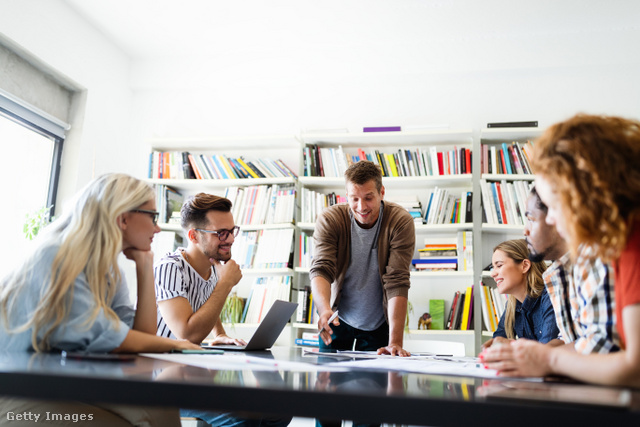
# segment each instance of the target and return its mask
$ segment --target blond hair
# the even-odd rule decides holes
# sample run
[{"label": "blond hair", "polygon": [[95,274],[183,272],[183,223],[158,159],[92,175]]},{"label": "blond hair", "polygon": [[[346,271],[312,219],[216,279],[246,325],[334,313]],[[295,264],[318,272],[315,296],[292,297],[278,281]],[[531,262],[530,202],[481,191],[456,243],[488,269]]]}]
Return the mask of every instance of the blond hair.
[{"label": "blond hair", "polygon": [[[530,298],[537,298],[541,296],[545,287],[542,277],[542,273],[546,270],[546,265],[543,260],[542,262],[531,262],[531,266],[526,274],[526,295]],[[499,244],[494,248],[493,252],[499,250],[503,252],[516,263],[520,264],[529,257],[529,251],[525,239],[516,239],[503,242]],[[515,331],[514,327],[515,323],[516,298],[512,295],[509,295],[504,316],[504,327],[508,339],[515,339]]]},{"label": "blond hair", "polygon": [[593,247],[592,258],[600,258],[607,262],[617,259],[625,247],[631,224],[637,218],[640,207],[640,122],[623,118],[580,114],[552,126],[535,142],[532,164],[533,171],[553,184],[561,206],[560,210],[565,218],[571,253],[575,259],[579,251],[579,246],[583,243]]},{"label": "blond hair", "polygon": [[[122,174],[106,174],[90,182],[73,199],[69,210],[43,230],[33,251],[18,268],[2,280],[0,287],[0,306],[4,326],[11,333],[17,333],[32,328],[32,346],[37,351],[50,350],[49,338],[56,328],[62,325],[67,318],[72,303],[74,282],[80,274],[85,274],[95,305],[88,317],[85,327],[90,328],[101,310],[118,327],[118,317],[110,306],[121,278],[117,258],[122,249],[123,238],[122,231],[118,224],[118,217],[122,214],[137,208],[155,198],[151,187],[138,179]],[[40,293],[37,305],[28,321],[21,325],[11,326],[9,320],[18,294],[25,291],[25,286],[33,275],[33,270],[46,250],[59,246],[48,276],[36,279],[42,281],[43,287]]]}]

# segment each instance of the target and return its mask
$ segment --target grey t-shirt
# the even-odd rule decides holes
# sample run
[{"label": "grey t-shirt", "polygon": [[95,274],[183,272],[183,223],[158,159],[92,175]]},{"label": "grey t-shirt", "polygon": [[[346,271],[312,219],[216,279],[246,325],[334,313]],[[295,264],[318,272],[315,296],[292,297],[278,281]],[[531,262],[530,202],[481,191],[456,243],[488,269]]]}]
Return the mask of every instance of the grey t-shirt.
[{"label": "grey t-shirt", "polygon": [[345,277],[342,289],[342,293],[339,304],[339,318],[355,328],[367,331],[375,330],[385,322],[383,303],[383,291],[379,272],[378,253],[378,237],[383,215],[383,206],[381,202],[379,217],[375,225],[368,229],[361,228],[351,215],[351,243],[350,262]]}]

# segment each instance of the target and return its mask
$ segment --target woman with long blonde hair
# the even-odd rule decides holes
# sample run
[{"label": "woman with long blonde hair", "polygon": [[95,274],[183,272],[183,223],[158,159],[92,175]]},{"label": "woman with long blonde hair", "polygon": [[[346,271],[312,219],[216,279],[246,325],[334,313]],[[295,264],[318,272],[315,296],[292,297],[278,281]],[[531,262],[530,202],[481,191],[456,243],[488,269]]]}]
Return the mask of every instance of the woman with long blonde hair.
[{"label": "woman with long blonde hair", "polygon": [[548,207],[547,223],[555,225],[559,233],[567,242],[574,259],[581,244],[591,247],[593,256],[613,263],[615,275],[615,304],[609,303],[610,310],[615,311],[623,349],[617,353],[584,355],[561,348],[551,348],[530,342],[515,343],[508,349],[490,349],[484,356],[487,367],[499,370],[504,376],[542,376],[552,374],[564,375],[583,381],[609,385],[640,387],[640,271],[638,267],[640,260],[640,121],[616,117],[585,115],[578,115],[548,128],[535,145],[532,166],[536,175],[536,188],[541,199]]},{"label": "woman with long blonde hair", "polygon": [[[71,209],[43,230],[33,251],[22,264],[0,281],[0,349],[23,351],[31,350],[40,351],[60,350],[102,352],[163,352],[175,349],[198,347],[186,341],[177,341],[156,336],[156,308],[153,275],[153,255],[150,245],[155,234],[159,231],[154,193],[150,186],[139,180],[124,174],[106,174],[92,181],[77,194],[71,204]],[[129,292],[117,262],[120,251],[136,264],[137,286],[137,310],[129,303]]]},{"label": "woman with long blonde hair", "polygon": [[545,343],[557,338],[559,333],[555,319],[555,314],[542,279],[542,274],[546,267],[545,262],[533,262],[529,260],[529,251],[524,239],[504,241],[495,247],[492,258],[492,267],[491,276],[495,280],[498,291],[502,294],[508,294],[507,304],[491,343],[486,346],[504,339],[512,340],[518,338],[526,338]]}]

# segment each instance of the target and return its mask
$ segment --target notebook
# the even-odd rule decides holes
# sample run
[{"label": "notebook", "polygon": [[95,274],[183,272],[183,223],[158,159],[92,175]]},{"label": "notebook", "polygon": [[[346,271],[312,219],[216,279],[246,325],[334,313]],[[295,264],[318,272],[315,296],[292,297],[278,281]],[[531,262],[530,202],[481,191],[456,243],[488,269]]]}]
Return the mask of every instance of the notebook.
[{"label": "notebook", "polygon": [[201,346],[206,349],[217,349],[239,351],[248,351],[265,350],[272,347],[284,328],[296,309],[298,305],[297,303],[279,300],[276,300],[258,327],[246,346],[228,345],[211,345],[203,343]]}]

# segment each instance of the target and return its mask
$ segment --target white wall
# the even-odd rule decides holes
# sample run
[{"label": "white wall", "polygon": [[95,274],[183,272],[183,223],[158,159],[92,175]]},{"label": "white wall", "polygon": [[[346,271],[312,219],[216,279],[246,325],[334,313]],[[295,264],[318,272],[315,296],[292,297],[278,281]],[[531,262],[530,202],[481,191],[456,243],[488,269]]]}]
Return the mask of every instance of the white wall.
[{"label": "white wall", "polygon": [[72,130],[66,145],[62,165],[60,199],[65,200],[93,177],[109,171],[131,172],[140,160],[130,155],[123,155],[131,144],[130,120],[131,92],[129,85],[130,61],[125,55],[63,2],[59,0],[1,0],[0,5],[0,30],[4,37],[8,38],[87,91],[80,97],[86,100],[84,111],[71,112],[75,117]]},{"label": "white wall", "polygon": [[[0,2],[0,29],[2,33],[87,90],[85,115],[73,130],[82,134],[66,148],[61,191],[63,198],[96,174],[116,170],[146,176],[148,145],[144,140],[151,137],[193,137],[229,135],[298,133],[301,129],[347,127],[354,130],[366,125],[414,125],[447,124],[453,128],[483,128],[488,121],[538,120],[542,127],[579,111],[640,117],[640,25],[640,3],[632,0],[596,1],[488,1],[362,0],[316,2],[305,0],[246,1],[241,5],[215,4],[214,15],[195,16],[175,32],[174,43],[185,47],[182,57],[142,57],[131,60],[62,0],[4,0]],[[193,41],[200,36],[190,24],[202,20],[210,22],[207,48],[197,50]]]},{"label": "white wall", "polygon": [[[640,117],[640,50],[639,3],[634,1],[520,1],[326,1],[319,8],[316,2],[282,0],[271,2],[254,2],[239,16],[225,9],[211,19],[212,45],[195,57],[135,60],[131,71],[137,138],[241,134],[297,133],[303,128],[348,128],[356,130],[365,125],[404,125],[447,124],[454,128],[481,129],[490,121],[538,120],[542,127],[580,111]],[[184,41],[186,53],[190,51],[190,34]]]}]

